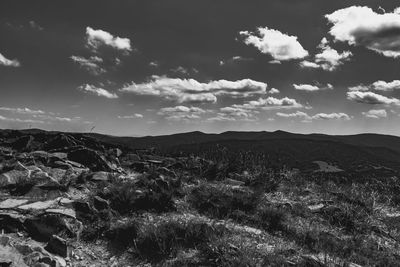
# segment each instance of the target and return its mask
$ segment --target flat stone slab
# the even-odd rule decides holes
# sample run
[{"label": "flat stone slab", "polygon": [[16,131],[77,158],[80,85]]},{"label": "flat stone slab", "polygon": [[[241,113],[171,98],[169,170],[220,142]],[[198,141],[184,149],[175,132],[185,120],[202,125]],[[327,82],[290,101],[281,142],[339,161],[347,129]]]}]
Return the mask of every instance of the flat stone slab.
[{"label": "flat stone slab", "polygon": [[1,202],[0,203],[0,209],[9,209],[17,207],[22,205],[28,202],[28,200],[26,199],[8,199]]},{"label": "flat stone slab", "polygon": [[47,213],[51,213],[63,215],[74,218],[75,220],[76,218],[76,214],[75,210],[66,208],[64,209],[47,209],[46,211]]},{"label": "flat stone slab", "polygon": [[56,200],[40,201],[28,204],[21,206],[18,207],[18,209],[27,210],[45,210],[50,208],[54,206],[58,203],[58,199],[54,199]]}]

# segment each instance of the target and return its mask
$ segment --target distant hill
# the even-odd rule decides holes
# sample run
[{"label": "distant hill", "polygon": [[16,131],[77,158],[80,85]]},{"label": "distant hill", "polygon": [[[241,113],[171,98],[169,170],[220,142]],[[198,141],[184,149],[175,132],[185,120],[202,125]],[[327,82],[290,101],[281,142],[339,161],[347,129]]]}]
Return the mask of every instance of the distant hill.
[{"label": "distant hill", "polygon": [[400,137],[376,134],[340,135],[310,134],[298,134],[281,131],[269,132],[264,131],[258,132],[242,132],[230,131],[219,134],[209,134],[197,131],[193,132],[159,136],[133,137],[121,137],[92,133],[71,133],[49,132],[38,129],[18,130],[0,130],[0,136],[18,136],[31,135],[41,142],[51,137],[48,136],[62,134],[71,136],[78,140],[91,140],[93,148],[98,143],[134,150],[153,147],[166,153],[177,155],[181,153],[204,155],[211,155],[223,147],[234,153],[241,152],[262,154],[269,164],[281,166],[287,166],[304,170],[312,170],[317,166],[314,161],[322,161],[336,165],[347,172],[356,171],[366,173],[376,172],[391,175],[400,171]]}]

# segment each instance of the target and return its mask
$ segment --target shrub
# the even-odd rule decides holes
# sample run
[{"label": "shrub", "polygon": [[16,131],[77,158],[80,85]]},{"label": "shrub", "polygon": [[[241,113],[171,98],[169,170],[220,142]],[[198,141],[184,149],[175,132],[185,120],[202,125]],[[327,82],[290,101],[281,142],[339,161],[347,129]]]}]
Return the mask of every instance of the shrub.
[{"label": "shrub", "polygon": [[120,251],[129,247],[133,245],[138,233],[138,223],[135,219],[131,219],[127,221],[120,221],[115,223],[111,225],[109,230],[105,233],[105,236],[110,240],[111,244],[115,249]]},{"label": "shrub", "polygon": [[223,229],[217,229],[203,222],[190,221],[186,222],[180,221],[166,221],[159,224],[153,225],[152,224],[143,226],[138,235],[135,241],[135,250],[139,256],[153,262],[157,262],[170,256],[175,256],[178,250],[182,248],[194,248],[205,245],[205,244],[223,233]]},{"label": "shrub", "polygon": [[263,170],[261,170],[255,174],[251,175],[246,184],[247,185],[252,187],[259,191],[270,193],[268,192],[276,192],[278,189],[281,183],[282,178],[281,178],[279,174],[277,174],[270,170],[269,171]]},{"label": "shrub", "polygon": [[109,200],[111,208],[113,209],[122,215],[128,214],[132,212],[143,211],[148,211],[163,212],[176,210],[175,209],[173,198],[175,190],[170,187],[169,183],[161,179],[150,180],[144,177],[137,181],[117,181],[98,193],[104,199]]},{"label": "shrub", "polygon": [[201,266],[224,266],[228,267],[233,266],[245,267],[250,266],[257,266],[255,261],[247,251],[242,248],[238,248],[234,246],[223,240],[216,240],[202,247],[200,252],[201,262]]},{"label": "shrub", "polygon": [[274,207],[264,207],[264,208],[260,210],[257,216],[262,228],[268,231],[272,232],[281,231],[285,229],[285,226],[286,214],[284,211]]},{"label": "shrub", "polygon": [[206,214],[213,217],[220,218],[235,217],[231,215],[237,211],[242,211],[248,213],[253,211],[257,206],[259,198],[254,192],[246,188],[236,188],[220,184],[209,184],[203,183],[192,190],[189,196],[189,201],[195,209],[196,208],[200,213]]}]

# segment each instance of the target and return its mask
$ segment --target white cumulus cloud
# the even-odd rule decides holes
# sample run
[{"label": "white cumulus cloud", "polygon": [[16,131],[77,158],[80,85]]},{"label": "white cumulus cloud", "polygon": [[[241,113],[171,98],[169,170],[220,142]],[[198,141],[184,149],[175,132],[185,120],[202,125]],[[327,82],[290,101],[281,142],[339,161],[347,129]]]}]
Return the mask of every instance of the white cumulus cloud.
[{"label": "white cumulus cloud", "polygon": [[106,72],[106,70],[99,65],[102,63],[103,63],[103,59],[97,56],[91,56],[90,58],[86,58],[79,56],[71,56],[71,59],[76,63],[82,68],[89,72],[90,74],[95,75],[99,75]]},{"label": "white cumulus cloud", "polygon": [[347,99],[361,103],[370,104],[375,104],[373,105],[380,104],[384,104],[389,105],[393,104],[396,105],[400,105],[400,100],[396,98],[391,98],[368,91],[350,91],[348,92],[347,93]]},{"label": "white cumulus cloud", "polygon": [[258,49],[262,53],[271,55],[275,61],[286,61],[296,59],[300,59],[304,58],[308,55],[308,51],[304,49],[302,45],[298,42],[298,37],[285,34],[277,30],[272,29],[259,27],[256,33],[245,31],[241,31],[240,34],[245,37],[244,43],[248,45],[252,45]]},{"label": "white cumulus cloud", "polygon": [[228,96],[232,98],[243,98],[265,94],[266,92],[267,84],[265,83],[246,79],[235,81],[222,80],[212,81],[205,83],[200,82],[194,79],[189,79],[171,78],[164,76],[154,76],[149,81],[142,83],[135,83],[133,82],[119,90],[122,92],[132,93],[138,95],[145,95],[161,97],[181,103],[187,102],[214,103],[217,101],[217,96]]},{"label": "white cumulus cloud", "polygon": [[130,39],[126,38],[116,37],[111,34],[110,33],[100,29],[96,30],[90,27],[87,27],[86,30],[87,45],[91,48],[95,50],[102,46],[108,46],[118,50],[120,50],[128,52],[132,51],[131,43]]},{"label": "white cumulus cloud", "polygon": [[5,56],[0,53],[0,66],[15,67],[19,67],[21,66],[20,62],[16,59],[11,60],[6,58]]},{"label": "white cumulus cloud", "polygon": [[118,95],[114,93],[112,93],[105,89],[96,87],[96,86],[88,84],[86,84],[79,87],[78,86],[78,90],[80,90],[84,92],[93,94],[98,96],[107,98],[112,99],[114,99],[118,98]]},{"label": "white cumulus cloud", "polygon": [[376,110],[373,109],[366,112],[362,112],[363,115],[368,118],[372,118],[376,119],[385,118],[387,117],[387,113],[385,109],[382,109]]},{"label": "white cumulus cloud", "polygon": [[306,122],[314,120],[343,120],[348,121],[346,120],[351,120],[351,116],[345,113],[335,113],[337,112],[331,113],[318,113],[314,115],[309,115],[304,112],[298,111],[294,113],[284,113],[280,112],[276,113],[277,116],[285,118],[299,118]]},{"label": "white cumulus cloud", "polygon": [[364,6],[352,6],[347,8],[341,9],[325,16],[332,25],[329,33],[334,37],[336,41],[346,42],[351,45],[355,45],[362,46],[386,56],[395,58],[400,56],[400,15],[397,11],[381,14],[377,13],[371,8]]},{"label": "white cumulus cloud", "polygon": [[321,86],[306,84],[293,84],[293,87],[297,90],[305,91],[309,92],[313,92],[330,89],[333,89],[333,85],[329,84],[328,84],[325,86]]},{"label": "white cumulus cloud", "polygon": [[327,71],[334,71],[340,66],[344,64],[344,62],[349,61],[352,55],[351,51],[345,51],[341,53],[331,47],[327,39],[323,38],[319,46],[318,47],[321,51],[317,54],[315,56],[314,62],[306,61],[302,61],[300,64],[301,67],[306,68],[320,68]]},{"label": "white cumulus cloud", "polygon": [[172,121],[187,121],[201,119],[201,115],[207,112],[207,111],[203,109],[198,107],[176,106],[174,107],[169,107],[161,108],[159,112],[157,114],[165,117],[165,119]]}]

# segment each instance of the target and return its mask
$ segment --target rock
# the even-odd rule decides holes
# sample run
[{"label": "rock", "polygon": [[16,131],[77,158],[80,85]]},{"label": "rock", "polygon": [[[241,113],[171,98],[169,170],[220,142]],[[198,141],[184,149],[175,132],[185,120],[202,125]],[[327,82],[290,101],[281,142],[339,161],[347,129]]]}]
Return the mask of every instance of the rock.
[{"label": "rock", "polygon": [[7,211],[9,212],[4,212],[0,213],[0,229],[4,230],[7,232],[15,233],[19,231],[23,231],[25,230],[25,226],[24,225],[26,217],[25,216],[13,211]]},{"label": "rock", "polygon": [[45,150],[54,150],[67,148],[76,146],[82,144],[82,143],[75,139],[73,136],[64,134],[59,134],[47,142],[44,146]]},{"label": "rock", "polygon": [[60,159],[67,159],[67,153],[60,152],[57,152],[50,154],[54,157],[56,157]]},{"label": "rock", "polygon": [[29,201],[26,199],[12,199],[10,198],[1,202],[0,203],[0,209],[9,209],[14,208],[20,206],[24,204]]},{"label": "rock", "polygon": [[142,172],[140,173],[147,171],[149,167],[149,165],[147,163],[143,162],[133,162],[130,166],[133,170],[137,172]]},{"label": "rock", "polygon": [[146,160],[146,162],[147,162],[154,165],[162,165],[163,163],[163,161],[159,160]]},{"label": "rock", "polygon": [[159,169],[158,167],[156,171],[161,174],[165,176],[170,176],[168,177],[176,178],[177,176],[175,172],[165,167],[160,167]]},{"label": "rock", "polygon": [[55,235],[53,235],[46,246],[45,249],[50,252],[61,256],[65,258],[70,256],[71,254],[71,250],[69,246],[68,245],[67,241]]},{"label": "rock", "polygon": [[101,172],[96,172],[92,174],[91,180],[96,181],[109,181],[110,174],[109,172],[99,171]]},{"label": "rock", "polygon": [[227,178],[225,181],[227,184],[235,186],[244,186],[245,184],[245,182],[236,180],[235,179]]},{"label": "rock", "polygon": [[28,136],[23,136],[11,143],[11,147],[16,150],[21,151],[31,151],[33,146],[34,137],[30,135],[26,135]]},{"label": "rock", "polygon": [[126,157],[129,161],[141,161],[140,155],[139,157],[137,154],[129,153],[131,154],[127,154]]},{"label": "rock", "polygon": [[309,204],[308,209],[313,212],[318,212],[325,207],[325,205],[321,203],[321,204],[310,205]]},{"label": "rock", "polygon": [[11,171],[4,173],[0,175],[0,188],[5,187],[14,186],[22,181],[27,180],[28,177],[29,179],[29,171],[11,170]]},{"label": "rock", "polygon": [[66,235],[70,237],[74,237],[77,233],[70,227],[72,227],[68,220],[61,215],[46,213],[37,217],[27,218],[24,223],[25,228],[29,235],[34,239],[38,241],[42,241],[47,242],[53,235],[57,235],[61,234]]},{"label": "rock", "polygon": [[122,151],[118,148],[112,148],[114,149],[109,149],[108,152],[108,154],[118,158],[119,157],[122,155]]},{"label": "rock", "polygon": [[26,256],[34,252],[34,251],[30,245],[24,244],[17,244],[14,246],[21,255]]},{"label": "rock", "polygon": [[55,214],[57,214],[66,216],[77,219],[76,218],[76,214],[75,210],[66,208],[62,208],[58,209],[48,209],[47,208],[46,213]]},{"label": "rock", "polygon": [[85,148],[81,148],[70,152],[68,154],[68,159],[80,163],[84,165],[93,171],[106,171],[110,172],[114,169],[108,161],[96,151]]},{"label": "rock", "polygon": [[95,208],[100,211],[102,210],[109,209],[109,202],[106,200],[98,196],[95,196],[93,200],[93,203]]},{"label": "rock", "polygon": [[35,202],[29,204],[23,205],[18,207],[18,209],[25,210],[45,210],[57,205],[58,201],[58,199],[54,199],[54,200],[41,201]]},{"label": "rock", "polygon": [[7,267],[9,266],[28,267],[23,260],[21,255],[15,248],[7,246],[0,246],[0,266],[3,267],[3,266]]},{"label": "rock", "polygon": [[9,236],[1,235],[0,238],[0,246],[7,246],[10,242],[10,238]]}]

